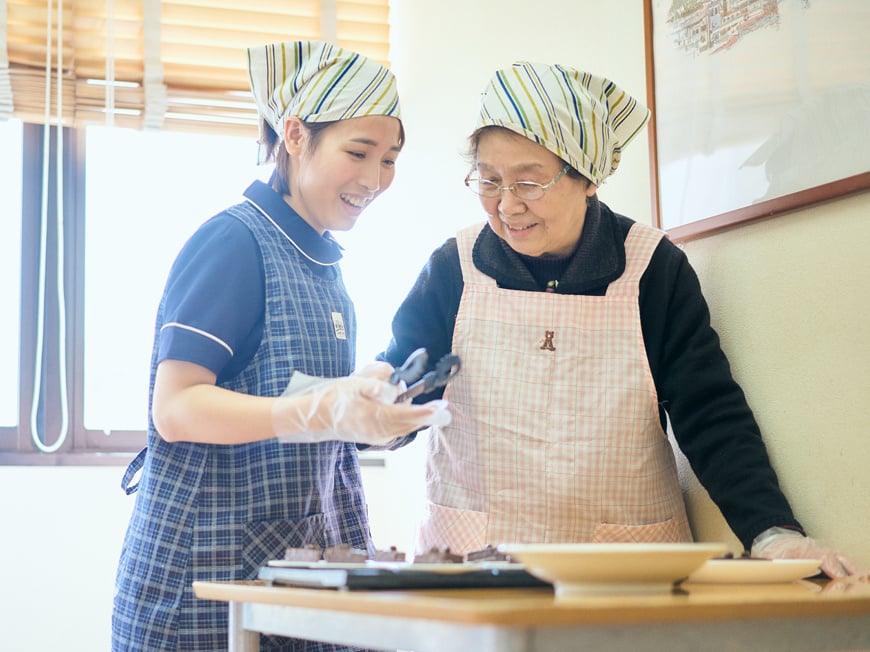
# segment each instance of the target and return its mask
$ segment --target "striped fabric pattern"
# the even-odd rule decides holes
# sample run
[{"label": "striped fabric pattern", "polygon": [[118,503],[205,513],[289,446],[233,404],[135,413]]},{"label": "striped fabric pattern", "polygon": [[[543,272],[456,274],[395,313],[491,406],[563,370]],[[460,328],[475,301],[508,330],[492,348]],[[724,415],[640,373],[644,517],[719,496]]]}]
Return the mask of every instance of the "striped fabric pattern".
[{"label": "striped fabric pattern", "polygon": [[383,115],[401,118],[396,79],[388,69],[364,56],[323,41],[297,41],[276,43],[247,49],[249,82],[260,115],[278,134],[282,134],[285,117],[296,115],[306,122],[326,122],[371,115]]},{"label": "striped fabric pattern", "polygon": [[618,168],[623,148],[638,134],[649,118],[649,110],[616,84],[608,79],[565,66],[518,62],[509,68],[497,71],[484,90],[477,127],[496,126],[503,127],[528,138],[548,149],[598,186]]}]

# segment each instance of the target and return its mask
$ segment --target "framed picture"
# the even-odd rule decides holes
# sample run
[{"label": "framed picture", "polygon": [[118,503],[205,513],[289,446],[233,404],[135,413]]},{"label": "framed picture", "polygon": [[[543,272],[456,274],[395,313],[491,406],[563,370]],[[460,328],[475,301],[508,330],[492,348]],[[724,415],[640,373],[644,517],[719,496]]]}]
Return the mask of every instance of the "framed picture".
[{"label": "framed picture", "polygon": [[683,240],[870,188],[870,2],[859,0],[644,0],[648,101],[653,116],[649,125],[654,215],[659,227],[668,231],[674,240]]}]

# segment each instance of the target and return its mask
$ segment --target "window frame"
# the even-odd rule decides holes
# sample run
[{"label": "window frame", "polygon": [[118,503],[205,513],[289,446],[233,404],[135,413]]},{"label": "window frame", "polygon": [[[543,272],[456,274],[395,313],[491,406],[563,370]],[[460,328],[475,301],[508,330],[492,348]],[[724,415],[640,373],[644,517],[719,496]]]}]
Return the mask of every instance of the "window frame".
[{"label": "window frame", "polygon": [[[86,128],[62,127],[64,164],[62,173],[64,186],[64,290],[66,298],[66,365],[68,396],[68,432],[64,442],[56,452],[48,453],[41,451],[32,440],[30,417],[35,371],[40,240],[44,125],[24,122],[22,138],[21,270],[20,350],[18,376],[19,390],[18,423],[16,427],[0,426],[0,466],[126,466],[147,443],[147,430],[113,430],[109,432],[86,428],[84,424],[85,281],[86,201]],[[42,414],[47,420],[41,430],[49,435],[48,446],[55,442],[61,425],[61,404],[58,380],[59,375],[56,270],[53,264],[57,231],[56,220],[51,217],[56,201],[55,182],[58,126],[50,126],[47,245],[46,250],[50,262],[46,270],[44,350],[42,385]],[[384,466],[382,451],[360,452],[360,464],[364,466]]]},{"label": "window frame", "polygon": [[[19,387],[20,391],[18,427],[0,427],[0,465],[125,465],[146,443],[146,431],[111,431],[109,438],[103,431],[85,429],[83,416],[84,352],[85,173],[85,129],[62,128],[64,149],[63,173],[65,214],[64,255],[64,287],[66,298],[66,346],[68,401],[68,432],[64,443],[55,453],[44,453],[33,443],[30,420],[35,367],[41,209],[44,126],[24,122],[22,144],[22,253]],[[56,270],[53,266],[57,233],[55,220],[49,219],[47,226],[47,256],[49,263],[46,272],[45,309],[42,403],[43,431],[50,435],[48,444],[53,443],[61,426],[61,405],[58,381],[59,374]],[[50,216],[55,202],[55,173],[57,126],[49,129],[50,184],[48,194]]]},{"label": "window frame", "polygon": [[[7,87],[0,83],[0,104],[12,107],[12,116],[23,120],[22,149],[21,274],[18,426],[0,426],[0,465],[87,465],[126,464],[146,443],[145,431],[114,430],[108,433],[84,427],[86,125],[100,123],[116,126],[254,137],[259,121],[249,86],[244,49],[253,43],[324,39],[388,64],[390,44],[389,0],[354,0],[339,3],[294,1],[251,9],[249,3],[233,1],[215,8],[180,0],[169,2],[123,2],[110,7],[89,0],[77,6],[61,4],[62,22],[36,0],[15,0],[8,3],[9,27],[3,24]],[[58,133],[63,138],[64,274],[68,431],[62,447],[46,454],[33,442],[30,425],[37,328],[43,154],[44,122],[50,122],[49,172],[51,185],[55,184]],[[47,223],[47,256],[41,414],[46,420],[42,429],[51,445],[61,427],[61,404],[58,379],[57,275],[53,268],[57,227],[52,216]],[[208,33],[194,43],[178,36],[194,29]],[[48,188],[49,216],[56,201],[56,189]],[[116,36],[111,48],[104,42],[111,26]],[[44,35],[48,41],[42,45],[33,35]],[[45,49],[56,58],[46,63]],[[210,28],[202,28],[205,15]]]}]

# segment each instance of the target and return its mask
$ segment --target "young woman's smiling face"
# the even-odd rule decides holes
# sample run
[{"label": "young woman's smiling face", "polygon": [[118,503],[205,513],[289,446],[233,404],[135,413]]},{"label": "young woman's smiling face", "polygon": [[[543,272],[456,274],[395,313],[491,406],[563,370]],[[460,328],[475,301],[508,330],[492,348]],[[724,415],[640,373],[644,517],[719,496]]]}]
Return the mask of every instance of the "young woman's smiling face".
[{"label": "young woman's smiling face", "polygon": [[321,234],[325,231],[343,231],[351,229],[364,208],[391,185],[394,177],[396,160],[402,146],[401,125],[398,119],[386,116],[365,116],[335,122],[318,134],[315,146],[311,147],[310,134],[298,118],[292,117],[286,121],[284,143],[292,157],[289,176],[290,196],[285,198],[292,208],[311,226]]},{"label": "young woman's smiling face", "polygon": [[[584,222],[588,197],[592,196],[598,188],[586,179],[564,174],[537,200],[522,200],[509,190],[502,190],[500,196],[495,198],[479,197],[488,217],[489,223],[494,232],[520,254],[537,257],[545,256],[563,257],[571,254],[579,241]],[[565,162],[543,147],[523,136],[502,128],[487,128],[479,136],[476,149],[477,175],[503,187],[519,181],[530,181],[545,185],[549,184],[565,166]]]}]

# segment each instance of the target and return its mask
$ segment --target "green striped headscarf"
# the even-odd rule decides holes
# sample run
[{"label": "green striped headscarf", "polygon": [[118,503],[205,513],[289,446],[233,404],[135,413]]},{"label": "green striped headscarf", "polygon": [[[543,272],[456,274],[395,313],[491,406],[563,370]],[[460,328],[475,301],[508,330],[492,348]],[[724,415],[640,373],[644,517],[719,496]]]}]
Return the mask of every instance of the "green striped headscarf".
[{"label": "green striped headscarf", "polygon": [[326,122],[371,115],[383,115],[401,118],[396,80],[393,74],[385,67],[359,54],[322,41],[298,41],[278,43],[249,48],[247,52],[249,81],[261,120],[260,143],[264,141],[264,121],[282,138],[284,123],[288,116],[297,116],[305,122]]},{"label": "green striped headscarf", "polygon": [[610,80],[564,66],[517,62],[509,68],[496,72],[483,92],[478,127],[501,126],[526,137],[543,146],[568,163],[598,186],[617,169],[623,148],[634,138],[649,118],[650,111]]}]

